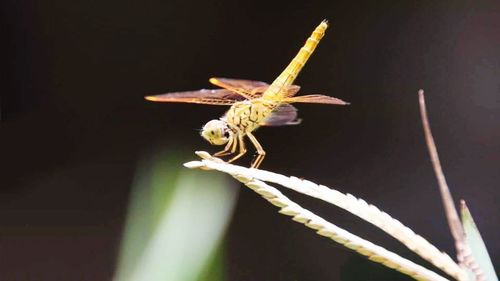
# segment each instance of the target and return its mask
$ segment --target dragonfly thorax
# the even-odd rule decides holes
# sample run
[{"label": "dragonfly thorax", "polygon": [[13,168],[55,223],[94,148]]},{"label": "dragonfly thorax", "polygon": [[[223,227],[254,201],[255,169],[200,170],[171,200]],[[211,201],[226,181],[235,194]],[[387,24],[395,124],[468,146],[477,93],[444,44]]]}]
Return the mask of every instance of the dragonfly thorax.
[{"label": "dragonfly thorax", "polygon": [[209,142],[214,145],[221,145],[226,144],[229,140],[231,136],[232,132],[229,128],[227,122],[220,120],[216,119],[208,122],[204,125],[201,132],[201,136]]}]

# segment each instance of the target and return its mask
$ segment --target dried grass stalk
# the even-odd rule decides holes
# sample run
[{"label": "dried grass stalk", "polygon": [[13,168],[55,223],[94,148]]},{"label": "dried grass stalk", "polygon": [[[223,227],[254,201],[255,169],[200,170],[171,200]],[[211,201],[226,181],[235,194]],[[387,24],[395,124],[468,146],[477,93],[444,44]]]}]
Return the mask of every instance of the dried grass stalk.
[{"label": "dried grass stalk", "polygon": [[[286,215],[291,216],[293,220],[315,230],[318,234],[329,238],[367,257],[371,260],[385,265],[412,277],[418,280],[437,280],[441,281],[448,280],[438,274],[408,260],[398,255],[357,236],[329,222],[309,211],[292,201],[275,188],[258,179],[251,174],[259,170],[245,168],[227,164],[217,159],[212,158],[205,152],[196,153],[203,157],[204,161],[193,161],[185,164],[186,167],[191,168],[212,169],[228,173],[257,193],[274,205],[280,208],[280,213]],[[239,173],[239,168],[247,170],[243,173]],[[347,201],[345,205],[351,205]],[[275,176],[282,177],[280,174]]]},{"label": "dried grass stalk", "polygon": [[420,89],[418,92],[421,117],[425,138],[432,164],[438,183],[439,190],[441,195],[443,205],[450,230],[455,242],[455,246],[457,254],[457,259],[461,267],[470,269],[475,276],[475,281],[486,281],[484,273],[473,257],[470,247],[466,242],[464,230],[457,211],[448,185],[444,174],[430,126],[426,108],[424,90]]},{"label": "dried grass stalk", "polygon": [[322,185],[318,185],[310,181],[301,179],[294,177],[289,177],[266,171],[255,169],[249,169],[244,167],[228,164],[217,158],[212,157],[206,152],[196,152],[204,160],[192,162],[185,164],[189,167],[193,165],[203,169],[212,169],[227,173],[245,183],[242,179],[249,181],[252,179],[275,183],[315,198],[328,202],[348,211],[370,223],[378,227],[401,242],[417,254],[456,279],[463,281],[467,280],[467,275],[447,254],[440,251],[425,239],[417,234],[397,220],[361,199],[359,199],[350,194],[345,194]]}]

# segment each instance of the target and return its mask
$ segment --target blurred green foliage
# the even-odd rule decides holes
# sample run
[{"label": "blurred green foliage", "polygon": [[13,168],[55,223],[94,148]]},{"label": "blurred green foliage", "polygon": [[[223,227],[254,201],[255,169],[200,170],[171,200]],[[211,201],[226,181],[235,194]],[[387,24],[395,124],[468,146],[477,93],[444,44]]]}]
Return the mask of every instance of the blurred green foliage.
[{"label": "blurred green foliage", "polygon": [[213,281],[224,280],[224,269],[222,237],[231,215],[236,198],[237,187],[232,185],[221,174],[187,170],[182,165],[181,154],[162,152],[140,164],[131,193],[128,215],[114,281],[145,281],[168,280],[187,281],[208,280]]},{"label": "blurred green foliage", "polygon": [[498,281],[498,277],[497,277],[491,260],[486,247],[473,219],[471,214],[465,203],[462,203],[461,210],[461,215],[462,223],[464,230],[467,242],[470,247],[474,260],[479,266],[484,274],[486,280],[494,281]]}]

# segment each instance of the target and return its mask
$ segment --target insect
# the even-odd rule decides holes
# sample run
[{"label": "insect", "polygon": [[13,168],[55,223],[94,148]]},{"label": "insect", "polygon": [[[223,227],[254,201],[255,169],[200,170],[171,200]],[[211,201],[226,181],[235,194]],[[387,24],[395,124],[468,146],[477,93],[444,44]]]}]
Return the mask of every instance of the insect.
[{"label": "insect", "polygon": [[210,83],[223,89],[221,89],[175,92],[144,97],[149,101],[160,102],[178,102],[230,106],[229,110],[219,119],[212,120],[205,124],[201,132],[201,136],[213,145],[226,145],[223,150],[214,154],[216,157],[236,154],[227,162],[232,162],[243,156],[247,151],[244,140],[246,136],[255,147],[258,154],[250,166],[257,169],[265,157],[266,152],[258,141],[253,132],[260,126],[271,126],[294,125],[299,124],[301,120],[297,118],[297,110],[291,103],[313,103],[343,105],[350,104],[340,99],[318,94],[311,95],[295,96],[301,87],[293,84],[293,82],[309,58],[324,35],[328,25],[325,19],[315,29],[297,54],[285,69],[270,85],[264,82],[247,80],[220,78],[210,78]]}]

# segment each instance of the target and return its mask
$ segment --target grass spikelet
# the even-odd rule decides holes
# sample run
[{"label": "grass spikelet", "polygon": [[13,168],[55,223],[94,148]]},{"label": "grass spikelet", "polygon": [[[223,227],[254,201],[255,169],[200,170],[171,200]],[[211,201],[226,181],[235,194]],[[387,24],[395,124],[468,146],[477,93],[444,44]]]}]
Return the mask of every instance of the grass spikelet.
[{"label": "grass spikelet", "polygon": [[[448,280],[443,277],[398,255],[346,231],[316,215],[310,211],[303,208],[299,205],[292,201],[275,188],[258,179],[246,180],[251,177],[245,176],[236,178],[241,179],[245,185],[256,192],[272,204],[280,208],[279,213],[292,217],[293,220],[315,230],[318,234],[329,238],[367,257],[371,260],[385,265],[412,277],[418,280],[430,280],[443,281]],[[230,171],[232,165],[221,163],[210,162],[212,160],[203,160],[205,167],[210,169],[214,168],[208,163],[215,163],[218,168],[226,166]],[[191,165],[194,167],[202,167],[198,165]]]},{"label": "grass spikelet", "polygon": [[[445,253],[438,250],[435,246],[403,224],[399,220],[395,219],[371,204],[350,194],[345,194],[323,185],[319,185],[307,180],[300,179],[296,177],[289,177],[271,172],[257,169],[251,169],[226,163],[217,158],[214,158],[202,152],[197,152],[198,155],[203,155],[204,168],[216,170],[227,173],[239,180],[246,185],[250,183],[249,187],[265,197],[261,192],[254,189],[255,180],[263,181],[278,184],[306,195],[319,199],[337,206],[347,211],[376,226],[398,240],[414,252],[437,267],[456,279],[462,281],[467,280],[467,273]],[[285,207],[280,213],[291,215],[295,215],[297,211]],[[322,229],[317,234],[328,236]]]}]

